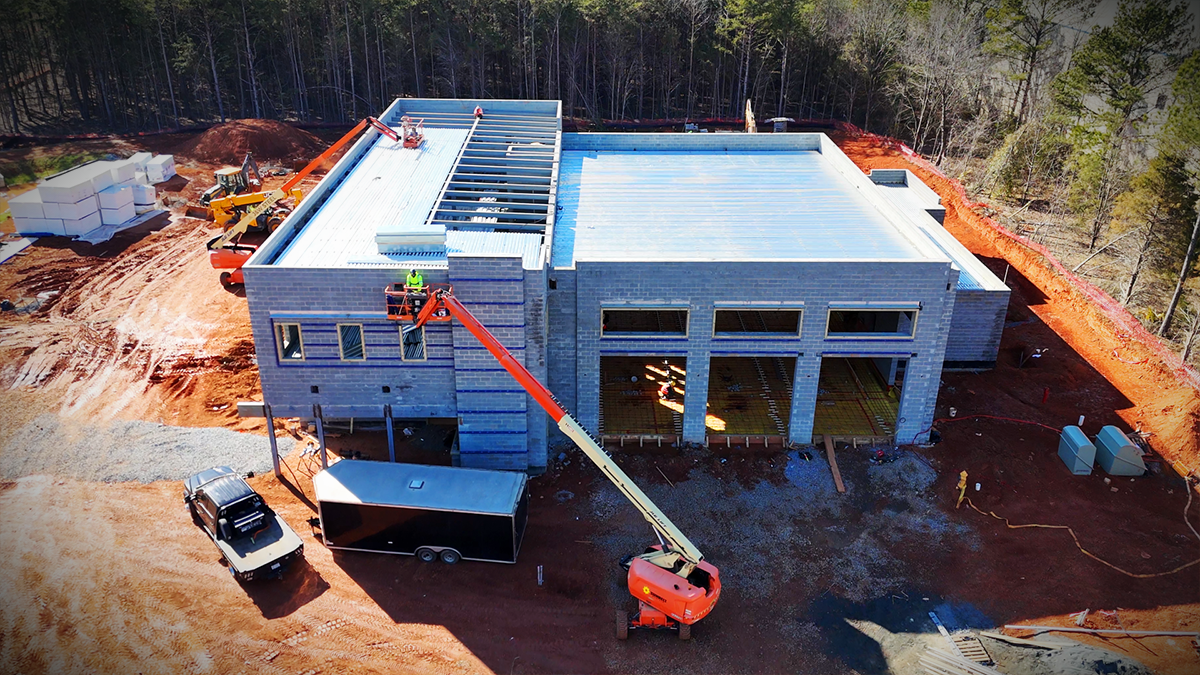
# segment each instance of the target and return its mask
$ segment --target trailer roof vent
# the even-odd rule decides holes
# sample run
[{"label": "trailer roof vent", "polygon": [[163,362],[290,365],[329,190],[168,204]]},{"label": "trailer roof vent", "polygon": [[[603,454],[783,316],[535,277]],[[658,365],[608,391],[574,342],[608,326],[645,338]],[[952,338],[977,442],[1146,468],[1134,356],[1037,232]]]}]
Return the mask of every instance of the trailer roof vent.
[{"label": "trailer roof vent", "polygon": [[424,481],[420,479],[415,479],[410,482],[408,487],[411,489],[420,489],[424,486]]}]

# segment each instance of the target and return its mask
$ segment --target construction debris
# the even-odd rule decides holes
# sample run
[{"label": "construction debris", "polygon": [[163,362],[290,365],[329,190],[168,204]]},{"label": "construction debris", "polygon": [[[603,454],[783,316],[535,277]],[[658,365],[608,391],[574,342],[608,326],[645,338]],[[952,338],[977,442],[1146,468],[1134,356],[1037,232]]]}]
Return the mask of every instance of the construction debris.
[{"label": "construction debris", "polygon": [[976,663],[962,656],[952,654],[931,647],[919,660],[920,664],[929,675],[1001,675],[1000,671],[993,668]]}]

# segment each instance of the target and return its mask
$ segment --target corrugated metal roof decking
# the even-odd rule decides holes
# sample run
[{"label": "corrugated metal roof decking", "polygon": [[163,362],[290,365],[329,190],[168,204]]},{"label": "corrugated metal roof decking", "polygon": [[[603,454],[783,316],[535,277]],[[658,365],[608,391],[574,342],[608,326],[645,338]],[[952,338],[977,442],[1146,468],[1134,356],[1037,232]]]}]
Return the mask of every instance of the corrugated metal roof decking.
[{"label": "corrugated metal roof decking", "polygon": [[[351,504],[370,504],[502,515],[512,515],[523,492],[528,477],[523,473],[359,460],[341,460],[312,477],[316,501]],[[410,487],[415,481],[421,483],[419,488]]]},{"label": "corrugated metal roof decking", "polygon": [[377,251],[376,234],[392,231],[411,232],[421,231],[468,133],[461,129],[426,129],[424,142],[419,150],[407,149],[381,135],[278,258],[274,265],[285,267],[337,267],[347,264],[349,260],[373,254]]},{"label": "corrugated metal roof decking", "polygon": [[552,266],[565,268],[576,261],[769,260],[923,260],[928,258],[818,151],[569,151],[562,152],[558,199],[561,209],[556,224]]}]

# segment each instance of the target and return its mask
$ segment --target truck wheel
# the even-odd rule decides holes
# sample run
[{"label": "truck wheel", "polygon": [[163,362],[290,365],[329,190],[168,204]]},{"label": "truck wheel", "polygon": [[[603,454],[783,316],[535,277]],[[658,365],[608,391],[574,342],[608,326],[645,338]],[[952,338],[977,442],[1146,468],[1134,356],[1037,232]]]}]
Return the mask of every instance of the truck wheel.
[{"label": "truck wheel", "polygon": [[678,635],[679,639],[683,641],[687,641],[691,639],[691,625],[680,622],[678,630]]},{"label": "truck wheel", "polygon": [[620,640],[626,640],[628,637],[629,625],[627,612],[622,610],[617,610],[615,614],[616,622],[616,637]]},{"label": "truck wheel", "polygon": [[438,555],[433,549],[421,547],[416,552],[417,558],[423,562],[428,563],[435,561],[438,557]]},{"label": "truck wheel", "polygon": [[453,565],[460,561],[461,557],[460,554],[452,549],[446,549],[439,554],[442,562],[449,565]]},{"label": "truck wheel", "polygon": [[232,281],[232,277],[231,273],[227,272],[222,272],[219,277],[220,282],[223,287],[228,288],[234,285]]},{"label": "truck wheel", "polygon": [[199,516],[194,504],[190,503],[188,505],[188,509],[192,519],[193,523],[197,525],[202,525],[202,522]]}]

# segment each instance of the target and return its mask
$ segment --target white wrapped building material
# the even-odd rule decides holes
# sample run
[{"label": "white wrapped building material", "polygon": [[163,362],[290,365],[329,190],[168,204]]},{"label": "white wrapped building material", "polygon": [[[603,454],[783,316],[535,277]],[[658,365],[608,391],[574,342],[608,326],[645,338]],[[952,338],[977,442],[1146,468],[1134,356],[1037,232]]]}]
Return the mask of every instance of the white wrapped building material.
[{"label": "white wrapped building material", "polygon": [[155,204],[156,200],[156,190],[153,186],[141,184],[134,184],[132,187],[134,204],[140,206],[151,206]]},{"label": "white wrapped building material", "polygon": [[14,197],[8,199],[9,209],[14,218],[39,219],[50,217],[45,214],[44,207],[41,197],[38,190],[35,189]]},{"label": "white wrapped building material", "polygon": [[47,218],[55,218],[65,220],[78,220],[98,211],[99,207],[97,197],[93,195],[73,204],[62,204],[50,202],[43,205]]},{"label": "white wrapped building material", "polygon": [[119,184],[123,182],[134,180],[137,167],[136,163],[128,160],[104,161],[94,163],[101,168],[101,170],[107,169],[110,173],[114,184]]},{"label": "white wrapped building material", "polygon": [[119,209],[134,203],[134,194],[132,186],[119,186],[115,185],[98,192],[100,209]]},{"label": "white wrapped building material", "polygon": [[154,156],[149,152],[139,152],[132,155],[129,159],[129,161],[133,162],[137,171],[145,173],[147,162]]},{"label": "white wrapped building material", "polygon": [[92,176],[84,172],[77,172],[73,171],[50,179],[41,184],[38,189],[43,202],[49,202],[73,204],[95,194],[96,190],[92,187]]},{"label": "white wrapped building material", "polygon": [[56,219],[34,218],[14,217],[14,224],[16,232],[23,235],[54,235],[61,236],[65,233],[64,228],[63,221]]},{"label": "white wrapped building material", "polygon": [[157,155],[147,162],[146,171],[148,179],[153,183],[159,183],[168,180],[175,175],[175,168],[173,155]]},{"label": "white wrapped building material", "polygon": [[64,234],[67,236],[80,236],[92,230],[101,225],[101,217],[100,212],[94,212],[81,218],[60,221],[63,223]]},{"label": "white wrapped building material", "polygon": [[116,209],[101,208],[100,213],[102,225],[119,225],[129,220],[133,219],[136,215],[136,210],[132,201]]},{"label": "white wrapped building material", "polygon": [[91,182],[94,193],[98,193],[102,190],[115,184],[115,181],[111,169],[103,163],[99,162],[79,168],[78,171],[90,173],[91,177]]}]

